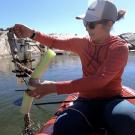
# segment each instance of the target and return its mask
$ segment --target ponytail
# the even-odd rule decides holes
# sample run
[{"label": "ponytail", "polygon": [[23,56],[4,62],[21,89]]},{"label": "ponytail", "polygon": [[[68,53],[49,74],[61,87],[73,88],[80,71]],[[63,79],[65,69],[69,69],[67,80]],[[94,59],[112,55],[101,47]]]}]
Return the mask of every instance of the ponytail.
[{"label": "ponytail", "polygon": [[125,10],[119,10],[118,13],[117,21],[122,20],[120,19],[124,18],[124,16],[126,12]]}]

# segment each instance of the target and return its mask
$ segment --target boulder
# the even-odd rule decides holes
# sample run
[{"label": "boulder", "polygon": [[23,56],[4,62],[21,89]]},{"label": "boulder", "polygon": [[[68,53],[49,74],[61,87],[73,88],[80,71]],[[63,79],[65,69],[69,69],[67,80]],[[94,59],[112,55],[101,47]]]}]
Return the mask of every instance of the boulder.
[{"label": "boulder", "polygon": [[119,37],[125,40],[126,41],[127,41],[129,48],[130,51],[135,51],[135,33],[122,33],[124,34],[120,34]]}]

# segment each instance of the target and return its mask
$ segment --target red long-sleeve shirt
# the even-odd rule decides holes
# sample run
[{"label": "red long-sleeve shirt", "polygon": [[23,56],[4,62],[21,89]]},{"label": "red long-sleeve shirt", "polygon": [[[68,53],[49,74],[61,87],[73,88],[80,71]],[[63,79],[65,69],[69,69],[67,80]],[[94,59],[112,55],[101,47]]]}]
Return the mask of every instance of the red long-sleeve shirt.
[{"label": "red long-sleeve shirt", "polygon": [[99,44],[95,44],[87,37],[80,38],[76,37],[68,38],[60,38],[55,36],[55,37],[43,34],[37,32],[35,37],[34,40],[38,41],[42,44],[53,48],[70,51],[77,53],[80,57],[82,65],[83,75],[83,77],[79,79],[75,80],[65,81],[56,82],[56,89],[58,94],[68,94],[78,92],[80,97],[90,98],[105,97],[111,97],[120,94],[122,89],[121,81],[121,77],[128,58],[128,47],[126,42],[118,37],[111,36],[105,43]]}]

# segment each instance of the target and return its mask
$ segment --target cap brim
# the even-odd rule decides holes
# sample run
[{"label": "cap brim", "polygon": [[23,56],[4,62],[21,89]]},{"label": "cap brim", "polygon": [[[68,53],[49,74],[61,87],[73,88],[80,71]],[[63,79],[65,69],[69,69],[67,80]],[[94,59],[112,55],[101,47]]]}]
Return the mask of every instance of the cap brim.
[{"label": "cap brim", "polygon": [[81,20],[83,20],[85,16],[85,14],[81,14],[83,15],[76,16],[76,19]]},{"label": "cap brim", "polygon": [[87,15],[83,14],[79,16],[76,16],[76,19],[90,22],[100,21],[101,19],[98,17],[91,15],[85,14]]}]

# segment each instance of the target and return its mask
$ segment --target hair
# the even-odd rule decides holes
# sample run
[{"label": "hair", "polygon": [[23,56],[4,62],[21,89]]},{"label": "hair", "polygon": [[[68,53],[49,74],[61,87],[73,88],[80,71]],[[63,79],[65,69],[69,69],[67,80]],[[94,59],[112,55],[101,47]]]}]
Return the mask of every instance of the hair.
[{"label": "hair", "polygon": [[[117,20],[115,21],[118,21],[122,19],[122,17],[123,19],[126,13],[126,11],[124,10],[119,10],[118,13]],[[109,23],[107,22],[112,20],[103,19],[102,22],[103,25],[107,25],[105,24]],[[115,23],[114,21],[113,24]]]},{"label": "hair", "polygon": [[124,10],[119,10],[118,12],[118,16],[116,21],[118,21],[122,19],[123,18],[124,18],[126,11]]},{"label": "hair", "polygon": [[[124,10],[119,10],[118,13],[117,20],[114,22],[113,20],[112,22],[113,24],[118,21],[119,21],[123,18],[124,18],[126,11]],[[105,27],[108,23],[108,21],[112,21],[111,20],[108,20],[104,19],[103,18],[102,23]],[[108,31],[109,31],[113,28],[109,28]]]}]

